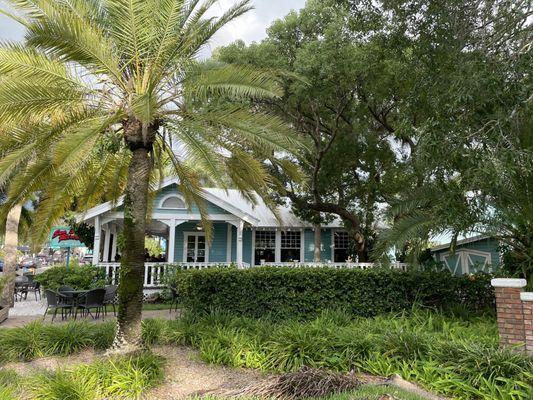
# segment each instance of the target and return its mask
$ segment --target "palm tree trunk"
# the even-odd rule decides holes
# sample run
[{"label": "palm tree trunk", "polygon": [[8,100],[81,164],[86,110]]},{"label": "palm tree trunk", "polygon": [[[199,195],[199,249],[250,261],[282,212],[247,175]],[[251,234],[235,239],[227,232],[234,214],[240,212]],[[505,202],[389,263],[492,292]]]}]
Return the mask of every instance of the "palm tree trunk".
[{"label": "palm tree trunk", "polygon": [[321,261],[321,229],[320,225],[315,225],[314,230],[314,262],[318,263],[319,262]]},{"label": "palm tree trunk", "polygon": [[9,212],[7,216],[5,234],[5,251],[4,270],[3,274],[8,278],[0,300],[1,304],[11,307],[14,305],[14,291],[16,271],[18,238],[18,231],[20,218],[22,209],[22,205],[20,204],[12,208]]},{"label": "palm tree trunk", "polygon": [[124,247],[122,253],[119,275],[117,329],[113,347],[116,351],[125,352],[135,351],[142,346],[141,334],[141,317],[143,294],[144,272],[144,245],[146,228],[147,204],[151,163],[149,154],[151,147],[141,143],[137,140],[126,140],[132,152],[128,173],[124,204]]}]

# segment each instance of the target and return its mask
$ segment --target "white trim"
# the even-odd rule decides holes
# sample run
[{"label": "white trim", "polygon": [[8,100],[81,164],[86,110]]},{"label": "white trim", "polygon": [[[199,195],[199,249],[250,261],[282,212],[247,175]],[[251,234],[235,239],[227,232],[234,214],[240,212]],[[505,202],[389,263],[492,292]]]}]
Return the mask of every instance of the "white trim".
[{"label": "white trim", "polygon": [[533,292],[524,292],[520,293],[520,299],[523,301],[533,301]]},{"label": "white trim", "polygon": [[172,264],[175,260],[174,261],[175,253],[175,239],[176,227],[176,223],[175,219],[170,221],[169,230],[169,235],[167,243],[167,261]]},{"label": "white trim", "polygon": [[228,223],[227,224],[227,238],[226,257],[226,261],[227,263],[231,263],[232,255],[232,225]]},{"label": "white trim", "polygon": [[281,262],[281,228],[280,230],[279,228],[275,230],[275,262],[277,263]]},{"label": "white trim", "polygon": [[524,279],[504,278],[497,278],[491,280],[491,285],[494,287],[521,288],[526,286],[528,282]]},{"label": "white trim", "polygon": [[[492,237],[485,235],[477,235],[472,237],[463,239],[456,242],[456,246],[475,242],[487,239],[489,239]],[[447,244],[438,245],[431,248],[429,249],[433,252],[443,250],[451,247],[451,243],[447,243]]]},{"label": "white trim", "polygon": [[236,260],[237,264],[240,268],[243,262],[243,235],[244,221],[241,220],[237,228],[237,239]]},{"label": "white trim", "polygon": [[[205,237],[205,232],[199,231],[195,232],[189,231],[184,231],[183,234],[183,262],[187,264],[187,250],[188,236],[201,236]],[[209,253],[210,249],[207,240],[205,242],[205,261],[202,263],[208,263],[209,261]]]},{"label": "white trim", "polygon": [[[152,220],[157,220],[164,223],[173,219],[180,221],[201,221],[201,214],[188,214],[186,213],[182,214],[160,213],[154,213],[150,216]],[[239,220],[238,218],[231,214],[208,214],[207,216],[209,220],[233,223],[237,224]],[[106,220],[123,219],[124,215],[123,212],[112,212],[106,214]]]},{"label": "white trim", "polygon": [[304,261],[305,263],[305,230],[304,228],[300,228],[300,258],[299,262],[303,263]]},{"label": "white trim", "polygon": [[[199,195],[208,201],[249,223],[256,226],[260,221],[259,219],[238,208],[222,199],[212,194],[205,190],[202,190]],[[110,201],[99,205],[88,210],[83,214],[81,216],[81,220],[86,221],[113,209],[123,204],[124,200],[124,196],[120,196],[115,204]],[[176,178],[166,178],[161,183],[156,191],[173,184],[179,184],[179,180]]]},{"label": "white trim", "polygon": [[[174,193],[173,193],[165,195],[159,202],[158,208],[168,210],[185,210],[187,209],[185,200],[184,199],[181,195]],[[163,207],[163,203],[170,198],[177,198],[184,203],[184,207],[177,208],[171,207]]]},{"label": "white trim", "polygon": [[100,217],[96,215],[94,225],[95,231],[93,245],[93,251],[92,264],[96,266],[99,262],[99,254],[100,246],[101,234],[101,230]]}]

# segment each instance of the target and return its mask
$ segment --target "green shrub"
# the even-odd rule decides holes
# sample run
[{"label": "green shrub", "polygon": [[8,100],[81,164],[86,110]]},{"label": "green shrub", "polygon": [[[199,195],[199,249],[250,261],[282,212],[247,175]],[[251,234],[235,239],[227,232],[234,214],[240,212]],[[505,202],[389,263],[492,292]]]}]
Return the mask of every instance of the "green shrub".
[{"label": "green shrub", "polygon": [[[445,314],[416,309],[409,312],[382,315],[372,318],[357,317],[349,319],[343,311],[326,311],[316,318],[308,321],[290,320],[279,321],[231,316],[226,313],[216,312],[202,317],[198,316],[187,317],[168,326],[182,342],[197,347],[203,360],[232,366],[284,372],[299,370],[303,366],[347,372],[353,370],[384,376],[399,374],[405,379],[417,382],[432,391],[460,399],[524,399],[530,399],[533,388],[533,359],[498,347],[498,338],[495,321],[487,317],[471,317],[469,321],[456,319]],[[168,337],[168,332],[162,329],[158,340],[164,342]]]},{"label": "green shrub", "polygon": [[85,290],[95,288],[102,287],[106,284],[105,273],[104,269],[91,266],[72,265],[67,269],[65,265],[54,266],[54,267],[48,269],[44,272],[35,276],[35,280],[41,283],[44,288],[52,290],[56,290],[61,286],[65,285],[70,286],[77,290]]},{"label": "green shrub", "polygon": [[85,322],[71,322],[59,325],[46,325],[39,322],[34,322],[18,328],[0,329],[0,362],[23,360],[29,360],[41,357],[59,355],[68,355],[87,348],[105,349],[111,345],[114,335],[115,323],[92,324]]},{"label": "green shrub", "polygon": [[213,308],[224,310],[233,314],[254,317],[268,316],[278,318],[311,318],[328,309],[344,309],[350,314],[369,316],[409,309],[416,304],[438,308],[461,306],[471,312],[494,308],[494,295],[489,275],[479,275],[467,277],[455,277],[448,273],[428,272],[404,272],[384,269],[366,270],[322,268],[291,268],[259,267],[246,270],[228,269],[216,269],[185,271],[177,271],[169,280],[177,287],[184,309],[194,313],[209,313]]},{"label": "green shrub", "polygon": [[30,379],[29,387],[34,399],[39,400],[84,400],[107,399],[138,399],[148,389],[152,387],[162,379],[163,369],[163,359],[150,353],[145,353],[138,356],[102,360],[88,365],[82,365],[70,370],[59,370],[38,375]]}]

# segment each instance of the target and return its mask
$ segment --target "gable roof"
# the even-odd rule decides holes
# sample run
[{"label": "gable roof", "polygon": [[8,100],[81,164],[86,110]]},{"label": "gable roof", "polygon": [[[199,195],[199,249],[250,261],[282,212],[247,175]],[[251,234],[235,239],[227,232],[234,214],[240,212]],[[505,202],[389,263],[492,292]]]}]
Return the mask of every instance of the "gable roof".
[{"label": "gable roof", "polygon": [[[472,237],[463,239],[456,242],[456,246],[458,246],[483,240],[491,238],[489,237],[491,236],[481,235],[477,235]],[[451,243],[448,243],[444,244],[435,246],[430,249],[432,252],[447,249],[451,247]]]},{"label": "gable roof", "polygon": [[[259,196],[256,196],[256,206],[247,201],[237,189],[203,188],[202,196],[205,200],[210,202],[223,209],[229,213],[238,217],[253,226],[258,227],[276,227],[280,225],[274,214]],[[313,224],[300,220],[292,211],[289,205],[278,206],[278,212],[282,223],[281,226],[288,227],[311,227]],[[112,210],[117,207],[123,204],[124,196],[121,196],[116,203],[110,202],[103,203],[88,210],[80,218],[86,221]],[[166,178],[160,185],[158,190],[171,185],[180,183],[177,178]],[[336,219],[323,227],[343,227],[340,219]]]}]

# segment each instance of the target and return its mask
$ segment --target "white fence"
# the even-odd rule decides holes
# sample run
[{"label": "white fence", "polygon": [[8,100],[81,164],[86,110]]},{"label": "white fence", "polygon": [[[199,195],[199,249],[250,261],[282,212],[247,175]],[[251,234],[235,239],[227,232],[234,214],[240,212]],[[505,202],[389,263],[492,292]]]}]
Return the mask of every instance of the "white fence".
[{"label": "white fence", "polygon": [[[204,269],[223,266],[229,267],[230,266],[236,266],[236,263],[219,263],[213,262],[211,263],[145,263],[144,284],[144,288],[157,288],[162,286],[162,278],[167,270],[170,269],[179,268],[184,270],[199,269]],[[120,267],[120,263],[98,263],[99,267],[105,268],[105,274],[110,284],[118,284],[118,278],[119,276],[118,271]],[[240,268],[249,268],[250,264],[244,263]]]},{"label": "white fence", "polygon": [[[205,269],[215,267],[235,267],[236,263],[222,263],[213,262],[209,263],[145,263],[144,283],[144,287],[148,289],[153,288],[158,288],[162,286],[162,278],[168,269],[180,268],[184,270],[201,269]],[[304,267],[312,267],[316,268],[325,267],[337,268],[360,269],[370,269],[376,267],[378,264],[370,263],[315,263],[309,262],[305,263],[293,262],[276,263],[274,262],[262,262],[261,266],[274,266],[293,267],[297,268]],[[120,263],[100,263],[98,266],[105,269],[105,274],[110,284],[118,284],[118,271],[120,267]],[[392,269],[406,270],[407,264],[403,263],[391,263]],[[238,268],[245,269],[250,268],[250,264],[244,263]]]},{"label": "white fence", "polygon": [[[328,263],[320,262],[322,263],[308,262],[261,262],[261,266],[271,266],[294,267],[298,268],[301,267],[321,268],[324,267],[339,268],[356,269],[372,269],[380,265],[375,263],[355,262],[332,262]],[[396,262],[390,264],[390,267],[394,269],[404,270],[405,271],[408,265],[407,263],[402,263]]]}]

